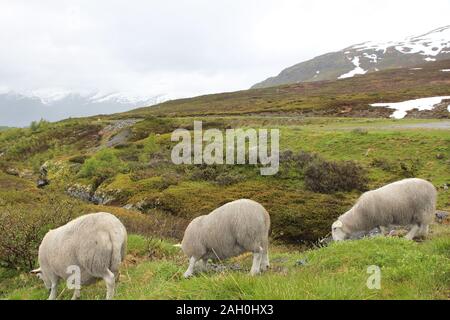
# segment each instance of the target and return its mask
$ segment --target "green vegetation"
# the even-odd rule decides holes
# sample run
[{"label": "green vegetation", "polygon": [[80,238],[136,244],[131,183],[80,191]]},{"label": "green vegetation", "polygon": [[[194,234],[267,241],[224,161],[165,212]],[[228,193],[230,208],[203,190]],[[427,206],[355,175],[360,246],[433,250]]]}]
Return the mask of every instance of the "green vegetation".
[{"label": "green vegetation", "polygon": [[[325,248],[304,251],[308,242],[314,242],[329,232],[331,221],[350,207],[361,191],[357,190],[322,193],[308,190],[305,168],[319,161],[345,164],[350,160],[365,170],[360,177],[366,179],[367,187],[372,188],[407,176],[419,176],[432,181],[439,190],[438,209],[450,210],[449,196],[442,187],[449,179],[450,137],[446,130],[404,128],[410,124],[419,124],[430,120],[406,120],[318,118],[300,119],[288,122],[281,117],[252,117],[245,120],[249,126],[280,127],[281,133],[280,172],[272,177],[261,177],[256,166],[174,166],[169,160],[171,145],[169,133],[153,134],[119,148],[102,148],[102,139],[89,148],[72,146],[64,155],[48,150],[56,156],[46,161],[50,185],[38,190],[31,179],[19,177],[32,163],[8,158],[2,159],[0,169],[18,168],[18,175],[0,173],[0,197],[3,201],[2,208],[12,208],[29,226],[49,204],[52,195],[61,194],[67,186],[76,183],[90,185],[103,167],[108,173],[96,192],[115,195],[114,206],[100,206],[78,201],[76,215],[96,211],[110,211],[123,221],[130,233],[129,255],[123,268],[117,299],[192,299],[270,299],[314,299],[318,298],[349,299],[444,299],[448,297],[449,279],[449,225],[433,225],[431,238],[419,244],[395,238],[362,240],[335,244]],[[194,216],[206,213],[225,202],[243,197],[252,198],[264,204],[271,214],[273,230],[271,236],[275,243],[271,248],[272,270],[256,279],[246,275],[252,259],[247,255],[226,261],[227,266],[241,265],[242,270],[206,273],[189,280],[182,279],[187,259],[172,244],[179,240],[188,221]],[[8,264],[3,262],[0,274],[0,298],[15,299],[44,299],[47,293],[39,281],[17,269],[6,268]],[[368,276],[366,271],[368,265],[380,265],[382,272],[382,290],[368,290],[365,284]],[[27,271],[30,265],[36,265],[36,244],[51,224],[45,225],[36,235],[32,249],[26,255],[25,262],[16,264]],[[240,117],[204,118],[206,126],[213,123],[223,128],[242,125]],[[101,299],[104,295],[104,286],[102,282],[84,289],[82,298]],[[77,122],[77,127],[90,128],[90,119]],[[187,126],[193,119],[173,119],[177,123]],[[133,204],[133,211],[119,208],[126,204]],[[61,298],[70,298],[69,290],[63,290]],[[10,149],[15,141],[24,141],[16,138],[7,144]],[[54,223],[63,224],[63,214]],[[299,260],[305,260],[307,265],[297,265]],[[60,201],[70,201],[62,195]],[[135,208],[146,214],[136,213]]]},{"label": "green vegetation", "polygon": [[[116,116],[138,117],[155,116],[173,117],[186,116],[229,115],[250,115],[254,114],[279,115],[363,117],[385,117],[391,114],[392,110],[370,107],[369,103],[382,102],[394,102],[432,96],[450,95],[450,77],[439,70],[450,68],[450,60],[442,60],[436,62],[428,63],[412,73],[410,68],[404,68],[392,69],[369,73],[363,76],[335,81],[328,81],[306,82],[267,88],[208,95],[186,99],[173,100],[150,107],[136,109]],[[428,118],[450,118],[448,111],[444,108],[438,112],[421,112]]]},{"label": "green vegetation", "polygon": [[11,268],[18,270],[31,270],[35,263],[39,245],[43,237],[49,230],[65,224],[77,216],[78,212],[75,209],[75,203],[66,199],[54,198],[50,198],[43,201],[46,205],[33,208],[27,205],[19,204],[1,206],[0,219],[0,266]]},{"label": "green vegetation", "polygon": [[82,165],[78,174],[81,178],[88,178],[95,179],[97,186],[102,182],[108,178],[115,176],[117,174],[125,172],[127,170],[127,166],[118,158],[114,150],[107,149],[103,149],[90,158],[85,161]]},{"label": "green vegetation", "polygon": [[[122,220],[130,235],[130,251],[122,273],[118,296],[123,299],[176,298],[224,299],[307,298],[448,298],[449,278],[449,225],[433,225],[433,235],[421,244],[393,238],[347,242],[307,251],[329,233],[332,221],[349,209],[362,192],[407,177],[419,177],[431,181],[438,190],[438,209],[450,211],[449,183],[450,179],[450,135],[448,129],[434,128],[449,121],[434,119],[386,119],[392,110],[368,107],[368,103],[400,100],[435,95],[450,95],[449,75],[439,70],[449,67],[449,60],[429,64],[412,76],[407,69],[388,70],[342,81],[305,83],[280,87],[228,93],[171,101],[156,106],[108,116],[66,120],[55,123],[39,121],[24,129],[11,128],[0,132],[0,298],[45,298],[46,294],[41,284],[23,271],[36,265],[36,248],[45,232],[75,216],[96,211],[112,212]],[[230,260],[227,264],[239,264],[245,270],[206,274],[190,280],[181,279],[187,260],[172,244],[179,242],[188,223],[194,217],[208,213],[222,204],[240,198],[251,198],[263,204],[271,214],[272,270],[260,277],[250,278],[246,274],[251,258],[247,255]],[[260,176],[260,167],[251,165],[174,165],[171,160],[171,132],[178,127],[192,130],[194,120],[202,120],[204,129],[253,128],[278,128],[280,132],[280,169],[275,176]],[[376,291],[366,289],[367,265],[379,265],[383,271],[382,290]],[[95,299],[104,297],[103,283],[85,289],[82,297]],[[442,111],[420,113],[425,117],[448,119],[450,113]],[[37,179],[47,179],[50,184],[39,189],[36,185]],[[307,265],[296,265],[302,259],[307,261]],[[61,297],[70,295],[66,289]]]},{"label": "green vegetation", "polygon": [[[271,270],[257,277],[250,277],[248,273],[251,263],[251,255],[245,255],[223,262],[223,271],[209,271],[186,280],[181,277],[187,266],[187,261],[178,248],[173,247],[173,242],[151,239],[135,235],[129,235],[129,254],[122,268],[116,299],[448,299],[450,284],[450,240],[449,227],[434,225],[432,237],[421,244],[398,238],[377,238],[336,243],[326,247],[303,251],[279,245],[271,247]],[[0,298],[13,299],[45,299],[48,293],[39,280],[30,275],[18,275],[14,272],[0,269]],[[103,299],[105,292],[104,283],[100,282],[82,289],[82,299]],[[381,290],[368,289],[366,285],[369,275],[367,268],[374,265],[381,269]],[[70,299],[72,293],[61,286],[61,299]],[[231,272],[231,266],[242,269]]]},{"label": "green vegetation", "polygon": [[[136,141],[131,140],[114,148],[105,148],[107,141],[98,137],[94,143],[88,141],[88,133],[95,127],[100,131],[112,121],[87,119],[64,123],[48,124],[48,130],[32,133],[27,129],[23,129],[23,137],[14,129],[0,134],[0,150],[5,150],[5,155],[0,160],[0,166],[5,172],[16,167],[18,176],[31,169],[31,179],[38,176],[44,163],[50,183],[49,189],[62,193],[69,188],[79,195],[84,193],[85,197],[93,197],[103,204],[119,206],[131,206],[149,215],[161,215],[180,226],[175,234],[182,234],[183,226],[193,217],[207,213],[226,202],[240,198],[250,198],[260,202],[268,209],[272,216],[273,238],[290,242],[313,242],[326,235],[333,220],[348,209],[362,191],[380,186],[396,180],[412,176],[424,178],[432,182],[439,190],[438,209],[448,210],[450,206],[449,198],[442,186],[449,180],[448,162],[450,158],[450,136],[447,130],[401,127],[413,124],[418,125],[426,120],[347,119],[337,118],[294,118],[255,116],[251,117],[215,117],[195,118],[204,121],[204,127],[233,128],[242,126],[271,128],[276,127],[280,129],[280,143],[281,155],[279,172],[274,176],[261,177],[258,166],[244,165],[234,166],[174,165],[169,158],[173,144],[170,140],[171,127],[157,126],[158,133],[144,130],[146,120],[138,122],[130,127],[133,132],[145,132],[148,136]],[[35,150],[25,142],[47,136],[58,130],[63,131],[65,135],[52,140],[44,151],[30,151],[32,157],[21,159],[16,156],[18,145],[23,150]],[[170,122],[189,129],[193,122],[194,118],[173,118]],[[70,128],[86,140],[72,144],[66,132]],[[14,176],[7,176],[3,179],[12,180]],[[156,121],[150,118],[150,126]]]}]

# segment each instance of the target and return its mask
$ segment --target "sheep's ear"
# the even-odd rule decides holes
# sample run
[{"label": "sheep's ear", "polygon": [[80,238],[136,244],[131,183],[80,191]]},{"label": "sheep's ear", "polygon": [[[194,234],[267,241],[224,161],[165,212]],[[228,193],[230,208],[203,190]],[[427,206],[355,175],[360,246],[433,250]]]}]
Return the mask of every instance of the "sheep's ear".
[{"label": "sheep's ear", "polygon": [[39,269],[35,269],[29,272],[32,273],[30,274],[34,274],[37,275],[42,273],[42,272],[41,268],[37,268]]},{"label": "sheep's ear", "polygon": [[343,227],[343,223],[339,220],[338,220],[334,222],[332,226],[332,228],[341,228]]}]

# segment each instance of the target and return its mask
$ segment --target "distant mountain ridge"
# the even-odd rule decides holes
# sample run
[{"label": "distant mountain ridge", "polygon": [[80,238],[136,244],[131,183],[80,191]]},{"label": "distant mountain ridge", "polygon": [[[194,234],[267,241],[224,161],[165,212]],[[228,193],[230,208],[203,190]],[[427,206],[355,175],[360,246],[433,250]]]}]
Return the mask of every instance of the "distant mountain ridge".
[{"label": "distant mountain ridge", "polygon": [[55,121],[64,119],[70,117],[81,117],[102,114],[108,114],[126,111],[141,106],[148,106],[164,101],[164,97],[129,97],[119,93],[107,94],[101,94],[97,93],[88,95],[83,95],[76,93],[63,93],[44,96],[32,95],[26,95],[14,92],[0,93],[0,126],[6,126],[23,127],[29,125],[31,121],[43,119],[50,121]]},{"label": "distant mountain ridge", "polygon": [[358,44],[348,47],[340,51],[328,53],[300,63],[285,69],[277,76],[269,78],[259,83],[255,84],[252,88],[262,88],[294,83],[327,80],[333,80],[352,77],[356,75],[379,71],[392,68],[411,67],[428,62],[450,59],[450,25],[436,29],[422,35],[410,37],[400,41],[376,42],[371,41]]}]

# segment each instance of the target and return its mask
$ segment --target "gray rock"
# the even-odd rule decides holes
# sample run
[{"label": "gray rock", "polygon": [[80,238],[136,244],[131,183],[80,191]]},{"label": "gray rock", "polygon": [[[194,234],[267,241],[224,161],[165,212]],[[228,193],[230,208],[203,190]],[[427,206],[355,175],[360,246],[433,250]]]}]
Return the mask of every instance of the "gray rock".
[{"label": "gray rock", "polygon": [[112,136],[106,144],[105,143],[106,147],[114,147],[122,145],[127,143],[132,133],[130,129],[125,129],[115,134],[117,135]]},{"label": "gray rock", "polygon": [[46,179],[41,179],[43,178],[39,179],[38,180],[36,184],[38,188],[42,188],[48,185],[49,183],[50,182]]},{"label": "gray rock", "polygon": [[108,125],[101,131],[101,134],[109,133],[124,129],[129,127],[132,126],[138,122],[144,120],[142,119],[124,119],[122,120],[117,120],[113,121]]},{"label": "gray rock", "polygon": [[91,202],[92,196],[92,188],[89,186],[87,186],[79,184],[74,184],[67,189],[67,194],[75,198],[82,200],[82,201]]},{"label": "gray rock", "polygon": [[14,168],[7,168],[5,172],[10,175],[17,176],[19,176],[19,170],[18,170]]},{"label": "gray rock", "polygon": [[124,209],[129,210],[133,210],[134,209],[134,205],[132,204],[125,204],[127,205],[123,206]]},{"label": "gray rock", "polygon": [[308,265],[308,261],[305,259],[300,259],[295,262],[295,266],[304,266]]},{"label": "gray rock", "polygon": [[438,223],[442,223],[449,215],[449,213],[445,211],[436,211],[436,214],[435,212],[436,219]]},{"label": "gray rock", "polygon": [[351,235],[350,239],[352,240],[356,240],[361,239],[367,237],[373,237],[382,235],[381,229],[377,227],[367,232],[365,231],[357,232]]}]

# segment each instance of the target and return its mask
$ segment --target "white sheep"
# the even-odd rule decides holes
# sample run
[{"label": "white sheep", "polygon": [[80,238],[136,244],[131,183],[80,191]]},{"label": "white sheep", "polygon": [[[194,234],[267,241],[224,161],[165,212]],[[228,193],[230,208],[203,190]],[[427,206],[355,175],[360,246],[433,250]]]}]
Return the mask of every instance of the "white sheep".
[{"label": "white sheep", "polygon": [[428,232],[428,226],[433,220],[436,204],[437,191],[435,187],[426,180],[415,178],[401,180],[362,194],[354,206],[348,211],[342,215],[332,224],[332,236],[335,241],[347,239],[355,232],[364,231],[368,231],[378,226],[383,231],[392,225],[405,226],[413,226],[405,237],[411,240],[417,236],[425,236]]},{"label": "white sheep", "polygon": [[216,209],[207,215],[197,217],[187,226],[181,246],[183,251],[189,258],[189,266],[184,275],[186,278],[192,275],[196,266],[204,268],[208,259],[221,260],[249,252],[253,252],[253,262],[250,274],[255,275],[269,268],[268,245],[268,238],[270,226],[270,216],[262,205],[254,201],[246,199],[240,199],[226,204]]},{"label": "white sheep", "polygon": [[127,232],[120,220],[110,213],[100,212],[79,217],[56,229],[49,231],[43,239],[39,248],[39,268],[31,271],[43,280],[46,287],[51,290],[49,300],[56,299],[58,283],[60,279],[73,281],[72,285],[76,285],[72,299],[77,299],[80,295],[80,285],[85,285],[95,282],[99,277],[106,282],[107,290],[107,299],[112,299],[114,294],[116,276],[118,275],[119,267],[125,256],[127,243]]}]

